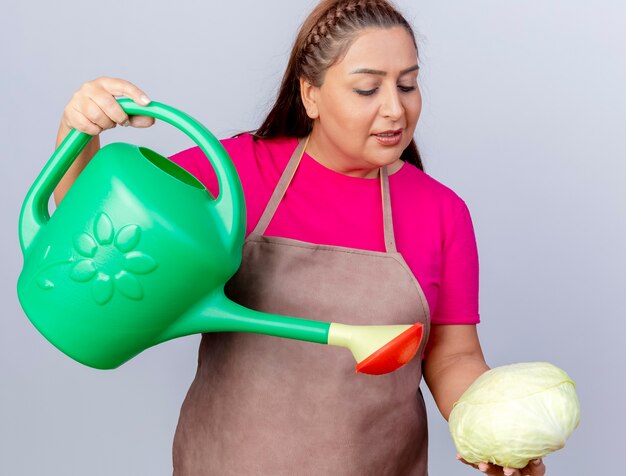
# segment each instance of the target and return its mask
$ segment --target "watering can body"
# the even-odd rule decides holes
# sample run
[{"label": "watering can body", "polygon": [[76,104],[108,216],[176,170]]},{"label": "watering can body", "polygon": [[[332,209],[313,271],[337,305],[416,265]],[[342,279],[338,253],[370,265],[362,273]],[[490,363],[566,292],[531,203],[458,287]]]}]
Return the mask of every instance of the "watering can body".
[{"label": "watering can body", "polygon": [[220,142],[199,122],[178,110],[159,103],[141,107],[126,98],[118,102],[129,115],[149,115],[174,125],[189,136],[207,156],[216,174],[220,191],[214,198],[196,178],[164,157],[146,148],[120,143],[108,145],[98,152],[78,177],[52,216],[48,213],[48,203],[54,189],[91,138],[86,134],[72,130],[47,163],[28,192],[20,213],[19,234],[24,261],[17,288],[19,300],[27,316],[44,337],[65,354],[90,367],[108,369],[117,367],[149,347],[174,338],[205,332],[244,331],[344,347],[351,351],[358,363],[357,372],[377,374],[390,372],[407,363],[417,352],[422,336],[422,324],[385,326],[351,326],[259,312],[239,305],[226,297],[223,287],[239,268],[245,234],[245,205],[242,187],[233,164]]},{"label": "watering can body", "polygon": [[[60,147],[31,189],[24,204],[20,220],[20,238],[24,255],[24,267],[18,281],[18,299],[32,323],[54,345],[75,360],[95,368],[115,368],[143,350],[168,339],[202,331],[185,315],[201,301],[205,309],[214,294],[217,301],[223,294],[223,286],[239,267],[245,227],[245,208],[242,191],[235,170],[221,144],[189,118],[190,123],[181,126],[212,157],[222,192],[218,201],[189,173],[151,150],[124,143],[111,144],[101,149],[78,177],[52,216],[47,215],[47,201],[53,188],[83,146],[86,138],[76,131],[65,140],[74,143]],[[161,117],[180,126],[180,112],[164,106]],[[132,112],[133,105],[127,101],[123,106]]]}]

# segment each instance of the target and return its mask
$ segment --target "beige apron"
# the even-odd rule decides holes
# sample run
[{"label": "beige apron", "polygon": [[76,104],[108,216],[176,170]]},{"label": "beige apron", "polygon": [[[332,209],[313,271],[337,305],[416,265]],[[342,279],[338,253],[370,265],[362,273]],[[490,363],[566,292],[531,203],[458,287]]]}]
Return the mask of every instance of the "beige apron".
[{"label": "beige apron", "polygon": [[308,243],[286,238],[263,236],[297,168],[305,147],[304,141],[299,142],[256,228],[244,242],[242,266],[227,286],[227,295],[240,304],[261,311],[330,322],[350,324],[403,324],[421,322],[425,325],[424,339],[415,359],[399,370],[382,376],[355,374],[355,361],[348,349],[248,333],[215,333],[203,335],[199,351],[197,373],[182,407],[174,441],[174,474],[178,476],[231,475],[306,476],[427,475],[427,424],[424,402],[419,387],[421,376],[421,357],[429,332],[429,307],[420,286],[395,246],[386,167],[381,172],[386,253]]}]

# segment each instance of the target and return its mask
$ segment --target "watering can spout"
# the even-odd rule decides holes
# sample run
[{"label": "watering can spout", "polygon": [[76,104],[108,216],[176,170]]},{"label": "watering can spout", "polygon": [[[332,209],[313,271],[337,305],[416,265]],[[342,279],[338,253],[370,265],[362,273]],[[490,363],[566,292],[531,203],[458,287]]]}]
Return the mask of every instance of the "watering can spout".
[{"label": "watering can spout", "polygon": [[199,333],[214,332],[248,332],[307,341],[324,344],[328,344],[328,337],[329,323],[260,312],[240,305],[229,299],[224,294],[223,289],[219,289],[206,296],[170,326],[160,337],[160,342],[180,337]]},{"label": "watering can spout", "polygon": [[423,339],[423,323],[417,323],[410,325],[388,325],[358,326],[332,323],[329,330],[328,344],[344,347],[350,350],[357,362],[356,371],[362,373],[377,375],[391,372],[405,365],[417,354]]},{"label": "watering can spout", "polygon": [[412,325],[367,326],[350,325],[324,322],[259,312],[240,305],[230,300],[220,290],[207,296],[172,325],[161,337],[160,342],[184,336],[205,332],[249,332],[343,347],[351,351],[357,363],[356,372],[378,375],[392,372],[409,362],[416,354],[421,344],[423,335],[423,326],[420,322]]}]

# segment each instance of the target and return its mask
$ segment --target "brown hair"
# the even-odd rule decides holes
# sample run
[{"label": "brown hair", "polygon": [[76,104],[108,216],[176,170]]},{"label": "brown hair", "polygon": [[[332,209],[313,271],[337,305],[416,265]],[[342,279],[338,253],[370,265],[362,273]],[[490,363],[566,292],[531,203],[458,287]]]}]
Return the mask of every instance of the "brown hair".
[{"label": "brown hair", "polygon": [[[275,103],[260,127],[254,134],[255,138],[294,137],[305,137],[312,131],[313,122],[306,113],[300,94],[300,77],[315,86],[322,86],[326,69],[342,59],[359,32],[365,28],[389,28],[397,26],[404,27],[410,35],[417,49],[415,38],[412,28],[406,20],[391,3],[385,0],[322,0],[304,21],[296,38],[282,82]],[[414,165],[423,170],[420,154],[413,139],[401,155],[401,159]]]}]

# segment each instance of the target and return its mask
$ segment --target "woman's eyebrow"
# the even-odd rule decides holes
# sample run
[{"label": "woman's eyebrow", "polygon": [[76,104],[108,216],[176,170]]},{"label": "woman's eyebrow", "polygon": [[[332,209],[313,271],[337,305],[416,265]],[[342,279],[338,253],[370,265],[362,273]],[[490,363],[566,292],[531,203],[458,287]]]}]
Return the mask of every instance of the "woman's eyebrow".
[{"label": "woman's eyebrow", "polygon": [[[384,71],[366,68],[360,68],[350,72],[350,74],[370,74],[384,76],[388,73]],[[413,66],[403,70],[400,72],[400,76],[404,75],[408,73],[419,69],[419,66],[417,64]]]}]

